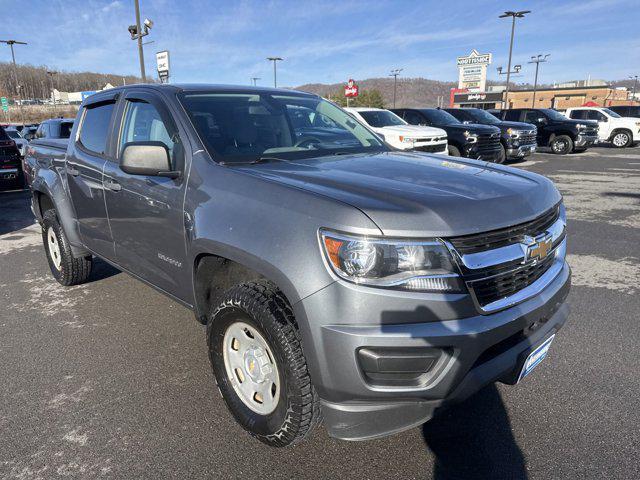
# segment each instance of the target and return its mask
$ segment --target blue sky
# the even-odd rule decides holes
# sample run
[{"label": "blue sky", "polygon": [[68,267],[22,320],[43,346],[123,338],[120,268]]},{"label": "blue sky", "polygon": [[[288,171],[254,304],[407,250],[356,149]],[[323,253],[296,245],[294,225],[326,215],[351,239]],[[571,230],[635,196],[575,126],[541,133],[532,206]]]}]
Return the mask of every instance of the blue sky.
[{"label": "blue sky", "polygon": [[[391,68],[403,68],[402,76],[449,80],[457,80],[455,58],[475,48],[482,53],[493,52],[494,62],[489,68],[489,79],[497,79],[496,66],[506,66],[510,19],[498,19],[499,14],[508,9],[533,10],[532,14],[518,21],[514,51],[514,62],[525,66],[516,82],[533,81],[533,67],[526,64],[532,55],[550,52],[549,62],[541,67],[541,82],[558,82],[580,78],[622,79],[640,73],[640,9],[639,0],[439,1],[342,0],[306,1],[140,0],[142,15],[156,22],[152,32],[145,40],[155,42],[145,47],[147,72],[155,75],[155,51],[166,49],[171,51],[172,81],[248,84],[253,76],[262,77],[261,84],[272,84],[272,70],[265,57],[273,54],[286,58],[278,67],[279,85],[294,86],[311,82],[330,83],[387,75]],[[3,12],[16,12],[5,16],[0,35],[26,41],[29,45],[16,47],[17,61],[72,71],[95,71],[107,73],[139,74],[137,51],[126,27],[135,21],[133,0],[0,0]],[[0,45],[0,60],[10,60],[9,48]]]}]

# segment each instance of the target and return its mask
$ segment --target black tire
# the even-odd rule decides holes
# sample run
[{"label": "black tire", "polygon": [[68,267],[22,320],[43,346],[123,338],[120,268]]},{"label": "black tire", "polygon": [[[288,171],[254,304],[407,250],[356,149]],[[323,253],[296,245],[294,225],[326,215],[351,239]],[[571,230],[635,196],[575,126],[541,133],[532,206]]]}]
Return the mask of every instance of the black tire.
[{"label": "black tire", "polygon": [[556,154],[561,155],[567,154],[572,152],[574,148],[573,140],[569,136],[565,135],[558,135],[552,139],[549,145],[551,149],[552,153]]},{"label": "black tire", "polygon": [[456,146],[452,145],[448,145],[448,152],[450,156],[460,157],[462,156],[459,149]]},{"label": "black tire", "polygon": [[[65,286],[70,286],[84,283],[89,277],[92,265],[92,256],[80,257],[76,257],[72,254],[70,246],[66,236],[58,221],[55,210],[51,209],[44,213],[43,218],[42,233],[45,251],[51,272],[55,279],[61,284]],[[49,236],[50,230],[57,243],[58,252],[53,251],[53,247],[50,245]]]},{"label": "black tire", "polygon": [[618,130],[613,132],[610,139],[611,143],[614,148],[626,148],[631,146],[633,142],[633,138],[631,132],[624,130]]},{"label": "black tire", "polygon": [[501,145],[500,148],[500,153],[495,163],[500,164],[506,163],[505,162],[507,158],[506,155],[506,151],[503,145]]},{"label": "black tire", "polygon": [[[212,309],[207,323],[207,337],[211,364],[221,394],[228,408],[239,424],[253,436],[268,445],[276,447],[288,446],[305,438],[321,420],[319,400],[311,381],[292,310],[285,297],[272,283],[264,281],[247,283],[233,287],[225,293],[220,304]],[[264,339],[273,354],[280,381],[279,396],[275,410],[265,416],[257,413],[247,406],[235,390],[225,367],[224,352],[224,338],[228,328],[239,321],[245,323],[256,329]]]}]

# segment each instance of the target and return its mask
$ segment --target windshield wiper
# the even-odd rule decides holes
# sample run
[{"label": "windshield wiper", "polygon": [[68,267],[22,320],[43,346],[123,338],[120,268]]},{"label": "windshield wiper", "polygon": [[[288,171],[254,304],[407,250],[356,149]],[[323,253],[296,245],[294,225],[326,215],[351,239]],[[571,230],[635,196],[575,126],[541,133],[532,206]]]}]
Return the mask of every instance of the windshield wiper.
[{"label": "windshield wiper", "polygon": [[262,156],[253,160],[247,161],[232,161],[220,162],[221,164],[226,165],[246,165],[253,164],[264,163],[272,161],[287,161],[281,158],[268,156]]}]

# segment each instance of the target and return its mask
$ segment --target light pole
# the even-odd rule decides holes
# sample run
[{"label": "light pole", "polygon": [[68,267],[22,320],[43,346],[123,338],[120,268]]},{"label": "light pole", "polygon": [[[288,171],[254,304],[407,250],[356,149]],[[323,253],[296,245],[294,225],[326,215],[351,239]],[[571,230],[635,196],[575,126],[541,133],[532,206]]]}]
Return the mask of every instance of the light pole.
[{"label": "light pole", "polygon": [[46,71],[47,75],[49,75],[50,79],[51,90],[53,102],[53,104],[54,112],[57,109],[54,89],[53,76],[57,74],[59,72],[53,71]]},{"label": "light pole", "polygon": [[0,40],[0,43],[4,43],[10,46],[12,57],[13,68],[14,74],[14,79],[16,87],[16,95],[20,101],[19,103],[22,122],[24,125],[24,118],[22,101],[21,96],[21,91],[20,86],[18,82],[17,69],[15,58],[14,47],[12,47],[16,44],[23,45],[27,45],[27,43],[15,40]]},{"label": "light pole", "polygon": [[277,88],[277,76],[276,65],[278,61],[283,61],[283,58],[279,57],[267,57],[267,60],[273,62],[274,83],[274,88]]},{"label": "light pole", "polygon": [[396,106],[396,96],[397,78],[400,73],[404,69],[393,69],[389,75],[394,77],[394,81],[393,100],[393,108],[397,107]]},{"label": "light pole", "polygon": [[532,107],[535,108],[536,93],[537,87],[538,76],[539,64],[547,62],[547,58],[551,55],[549,54],[544,55],[540,54],[539,55],[530,57],[532,60],[528,62],[530,64],[535,63],[536,65],[534,85]]},{"label": "light pole", "polygon": [[149,30],[153,27],[153,22],[146,18],[143,25],[141,25],[140,18],[139,0],[134,0],[135,13],[136,19],[136,25],[130,25],[128,28],[132,40],[137,40],[141,77],[143,82],[146,82],[146,76],[144,60],[144,56],[142,38],[143,37],[149,34]]},{"label": "light pole", "polygon": [[507,106],[508,99],[509,87],[509,83],[511,71],[511,67],[513,44],[515,28],[515,22],[516,18],[523,18],[527,14],[532,12],[530,11],[507,11],[498,17],[501,18],[512,17],[512,24],[510,40],[509,54],[507,70],[506,75],[507,75],[506,82],[505,97],[503,101],[503,109],[506,104]]},{"label": "light pole", "polygon": [[634,79],[634,81],[631,99],[633,100],[631,101],[635,101],[636,85],[637,85],[638,75],[634,75],[636,76],[629,76],[629,79]]},{"label": "light pole", "polygon": [[262,78],[260,77],[251,77],[252,83],[253,81],[253,86],[256,86],[257,84],[257,80],[259,80]]}]

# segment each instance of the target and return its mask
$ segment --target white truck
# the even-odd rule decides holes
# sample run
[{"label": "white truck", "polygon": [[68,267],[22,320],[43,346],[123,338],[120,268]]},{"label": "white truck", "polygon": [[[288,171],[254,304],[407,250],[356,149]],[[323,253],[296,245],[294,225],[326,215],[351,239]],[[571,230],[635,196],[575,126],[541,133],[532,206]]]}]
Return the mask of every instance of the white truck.
[{"label": "white truck", "polygon": [[424,152],[448,155],[447,140],[447,133],[443,129],[426,126],[411,125],[392,112],[384,109],[359,107],[344,109],[358,120],[364,123],[384,138],[385,142],[396,148],[404,150],[416,150]]},{"label": "white truck", "polygon": [[628,147],[640,141],[640,119],[629,117],[623,117],[608,108],[600,107],[578,107],[566,109],[565,115],[569,118],[579,120],[594,120],[598,122],[598,140],[601,142],[610,142],[616,148],[623,148]]}]

